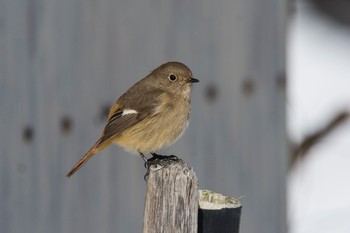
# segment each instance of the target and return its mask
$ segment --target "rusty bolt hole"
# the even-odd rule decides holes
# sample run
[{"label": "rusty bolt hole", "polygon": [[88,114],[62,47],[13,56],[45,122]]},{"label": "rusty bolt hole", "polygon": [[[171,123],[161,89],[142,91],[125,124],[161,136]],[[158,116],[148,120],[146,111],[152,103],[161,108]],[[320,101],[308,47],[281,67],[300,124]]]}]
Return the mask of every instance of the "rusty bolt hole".
[{"label": "rusty bolt hole", "polygon": [[207,85],[207,86],[205,90],[205,94],[206,100],[210,103],[212,103],[217,100],[218,96],[219,93],[218,88],[215,84],[211,84]]},{"label": "rusty bolt hole", "polygon": [[111,106],[110,104],[106,104],[101,107],[100,118],[101,121],[105,121],[109,114],[109,113]]},{"label": "rusty bolt hole", "polygon": [[25,126],[23,129],[22,133],[22,137],[25,142],[31,142],[33,139],[34,135],[34,131],[32,127],[30,126]]},{"label": "rusty bolt hole", "polygon": [[248,78],[244,80],[242,84],[242,89],[245,95],[247,96],[251,95],[254,91],[255,90],[255,86],[253,80],[249,78]]},{"label": "rusty bolt hole", "polygon": [[281,72],[283,73],[278,74],[276,78],[276,82],[278,87],[284,90],[286,87],[286,76],[285,72]]},{"label": "rusty bolt hole", "polygon": [[61,118],[61,122],[60,124],[62,133],[68,133],[72,130],[73,124],[73,123],[72,119],[68,116],[64,116]]}]

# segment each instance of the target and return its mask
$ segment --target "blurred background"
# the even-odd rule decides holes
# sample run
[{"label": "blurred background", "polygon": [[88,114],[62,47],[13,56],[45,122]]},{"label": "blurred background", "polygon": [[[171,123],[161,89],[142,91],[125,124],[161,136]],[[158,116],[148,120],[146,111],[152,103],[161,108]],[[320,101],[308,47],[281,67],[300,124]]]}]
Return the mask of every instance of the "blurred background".
[{"label": "blurred background", "polygon": [[289,232],[297,233],[318,232],[332,232],[341,233],[350,232],[350,189],[348,184],[350,179],[350,124],[349,118],[350,102],[350,1],[342,0],[329,1],[325,0],[317,0],[303,1],[299,0],[293,3],[293,13],[290,20],[287,45],[288,83],[287,102],[288,134],[291,141],[294,146],[292,164],[287,182],[288,192],[288,222]]},{"label": "blurred background", "polygon": [[192,165],[199,179],[199,187],[239,198],[243,206],[240,233],[263,232],[269,233],[290,232],[349,232],[350,192],[347,184],[350,177],[349,136],[350,78],[350,42],[350,3],[345,0],[264,1],[254,0],[183,1],[135,0],[124,1],[114,0],[87,1],[77,0],[0,0],[0,233],[25,232],[33,233],[56,232],[142,232],[145,186],[143,160],[115,146],[110,147],[93,158],[71,178],[67,179],[65,174],[97,140],[106,122],[109,109],[116,99],[134,83],[165,61],[177,60],[189,66],[200,83],[193,88],[192,113],[188,130],[177,143],[160,153],[177,155]]}]

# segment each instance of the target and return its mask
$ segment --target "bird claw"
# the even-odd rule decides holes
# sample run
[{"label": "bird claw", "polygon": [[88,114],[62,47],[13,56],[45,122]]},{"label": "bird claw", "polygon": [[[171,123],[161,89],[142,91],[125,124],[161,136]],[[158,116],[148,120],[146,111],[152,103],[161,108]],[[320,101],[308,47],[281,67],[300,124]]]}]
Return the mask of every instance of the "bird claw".
[{"label": "bird claw", "polygon": [[147,160],[144,164],[144,166],[147,170],[146,174],[144,176],[144,180],[146,181],[148,180],[146,180],[148,176],[150,171],[150,167],[153,165],[156,165],[160,163],[160,162],[165,160],[170,161],[177,161],[180,159],[177,156],[173,155],[168,156],[164,155],[160,155],[155,153],[152,153],[152,156],[154,157],[147,159]]},{"label": "bird claw", "polygon": [[[177,161],[178,159],[178,157],[174,155],[167,156],[165,155],[161,155],[154,153],[152,153],[152,155],[153,157],[147,160],[147,163],[151,162],[152,163],[155,161],[156,161],[156,163],[161,161],[164,160],[168,160]],[[154,164],[150,164],[152,165]]]}]

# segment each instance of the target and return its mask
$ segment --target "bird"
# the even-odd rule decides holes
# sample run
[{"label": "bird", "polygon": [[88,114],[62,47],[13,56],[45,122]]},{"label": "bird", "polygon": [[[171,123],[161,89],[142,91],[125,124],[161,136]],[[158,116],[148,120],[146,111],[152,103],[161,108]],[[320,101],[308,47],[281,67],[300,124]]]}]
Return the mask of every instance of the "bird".
[{"label": "bird", "polygon": [[[71,176],[79,169],[93,156],[113,144],[115,144],[123,148],[127,151],[138,154],[142,157],[146,164],[153,159],[170,157],[156,154],[160,149],[168,147],[177,141],[183,134],[188,127],[191,107],[191,100],[192,84],[200,81],[192,76],[192,71],[184,64],[176,61],[172,61],[160,65],[144,78],[137,82],[124,93],[117,100],[112,106],[108,115],[108,120],[102,132],[100,137],[87,153],[76,163],[66,175],[67,177]],[[144,155],[150,153],[153,157],[149,159]]]}]

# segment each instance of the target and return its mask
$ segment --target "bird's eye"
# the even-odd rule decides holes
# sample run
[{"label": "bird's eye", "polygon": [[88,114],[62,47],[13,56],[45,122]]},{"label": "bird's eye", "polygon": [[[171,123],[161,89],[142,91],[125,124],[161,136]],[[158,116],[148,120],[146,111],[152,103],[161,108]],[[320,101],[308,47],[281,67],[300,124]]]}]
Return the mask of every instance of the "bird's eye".
[{"label": "bird's eye", "polygon": [[173,74],[170,74],[168,77],[168,78],[171,82],[175,82],[177,80],[177,76]]}]

